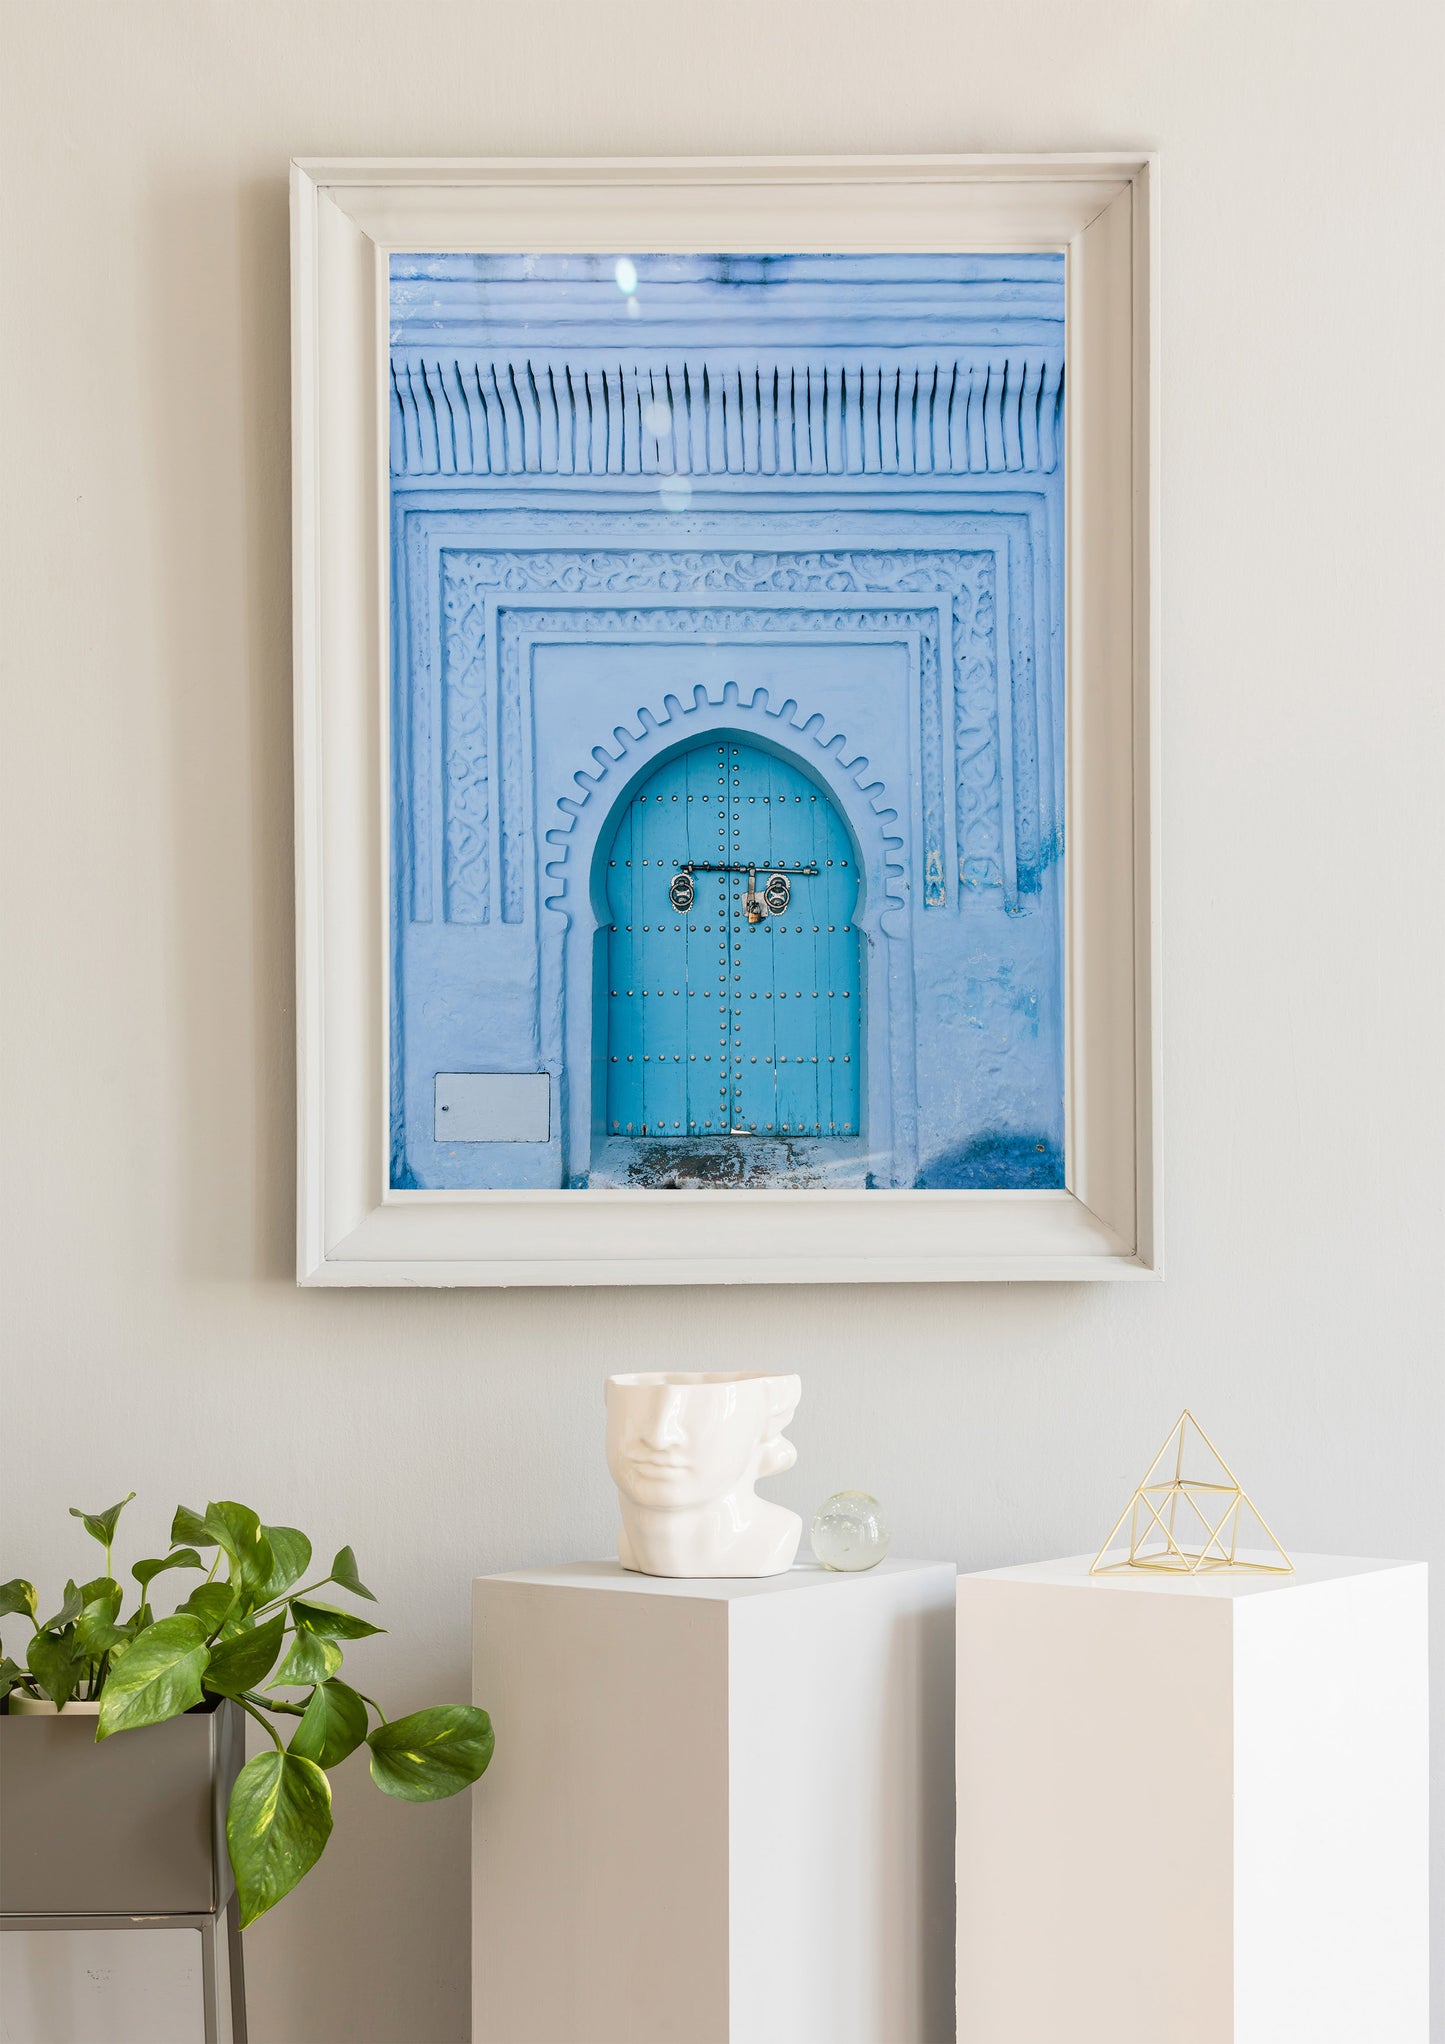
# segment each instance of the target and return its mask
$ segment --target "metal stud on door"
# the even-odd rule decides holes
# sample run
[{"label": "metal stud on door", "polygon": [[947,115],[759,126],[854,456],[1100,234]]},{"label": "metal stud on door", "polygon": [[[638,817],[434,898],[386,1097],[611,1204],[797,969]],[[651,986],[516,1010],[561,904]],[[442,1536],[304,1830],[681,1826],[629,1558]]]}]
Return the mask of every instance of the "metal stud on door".
[{"label": "metal stud on door", "polygon": [[608,929],[607,1130],[612,1135],[657,1138],[785,1135],[848,1140],[861,1132],[859,935],[854,921],[859,879],[852,843],[831,800],[792,763],[739,741],[712,741],[667,761],[632,797],[618,821],[607,870]]}]

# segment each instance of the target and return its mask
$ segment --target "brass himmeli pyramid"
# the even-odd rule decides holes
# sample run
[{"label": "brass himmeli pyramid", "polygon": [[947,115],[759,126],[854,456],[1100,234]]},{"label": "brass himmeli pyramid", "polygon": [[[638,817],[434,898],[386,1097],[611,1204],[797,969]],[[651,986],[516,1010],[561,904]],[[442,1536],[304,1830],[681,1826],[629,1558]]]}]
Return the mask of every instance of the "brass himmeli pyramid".
[{"label": "brass himmeli pyramid", "polygon": [[1291,1573],[1294,1567],[1261,1515],[1190,1412],[1185,1409],[1091,1566],[1092,1575],[1135,1570],[1190,1574],[1222,1572]]}]

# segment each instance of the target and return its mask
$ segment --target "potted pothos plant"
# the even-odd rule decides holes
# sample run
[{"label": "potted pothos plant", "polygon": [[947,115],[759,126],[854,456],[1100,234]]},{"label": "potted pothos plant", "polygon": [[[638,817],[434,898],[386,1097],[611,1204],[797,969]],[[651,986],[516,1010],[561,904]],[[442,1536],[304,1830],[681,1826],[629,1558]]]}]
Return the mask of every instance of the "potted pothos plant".
[{"label": "potted pothos plant", "polygon": [[[342,1679],[343,1656],[354,1644],[385,1629],[323,1591],[374,1604],[350,1546],[339,1549],[326,1572],[311,1578],[312,1542],[294,1527],[263,1524],[254,1509],[229,1501],[175,1511],[167,1553],[133,1564],[134,1608],[111,1563],[117,1523],[132,1494],[102,1513],[70,1509],[104,1550],[104,1571],[81,1585],[68,1581],[60,1608],[41,1622],[36,1589],[20,1577],[0,1585],[0,1622],[29,1629],[16,1658],[0,1659],[0,1697],[7,1717],[92,1722],[96,1743],[211,1713],[245,1713],[264,1728],[270,1744],[242,1767],[238,1738],[223,1832],[244,1927],[280,1901],[318,1861],[332,1830],[331,1772],[364,1746],[376,1787],[404,1802],[430,1802],[452,1796],[479,1778],[493,1754],[493,1731],[486,1711],[463,1703],[434,1706],[389,1719],[374,1699]],[[59,1835],[76,1861],[87,1853],[85,1801],[104,1805],[112,1827],[122,1778],[100,1779],[98,1757],[81,1791],[48,1807],[48,1861],[55,1863]],[[163,1617],[152,1608],[158,1582],[174,1572],[196,1572],[202,1579]],[[45,1791],[35,1748],[22,1755],[15,1757],[30,1775],[27,1808]],[[128,1787],[156,1798],[155,1757]],[[210,1767],[214,1775],[220,1746],[212,1737]]]}]

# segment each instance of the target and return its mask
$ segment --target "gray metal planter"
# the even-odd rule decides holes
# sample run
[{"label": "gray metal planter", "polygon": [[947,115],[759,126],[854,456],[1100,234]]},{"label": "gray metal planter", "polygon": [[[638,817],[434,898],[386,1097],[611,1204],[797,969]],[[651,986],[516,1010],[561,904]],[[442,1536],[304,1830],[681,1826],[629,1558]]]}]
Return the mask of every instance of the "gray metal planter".
[{"label": "gray metal planter", "polygon": [[244,1760],[244,1714],[228,1702],[95,1743],[95,1707],[70,1705],[62,1714],[0,1716],[0,1929],[195,1928],[202,1938],[206,2044],[220,2044],[219,1996],[220,1944],[227,1945],[232,2040],[244,2044],[246,2033],[239,1917],[225,1836],[225,1815],[232,1785]]}]

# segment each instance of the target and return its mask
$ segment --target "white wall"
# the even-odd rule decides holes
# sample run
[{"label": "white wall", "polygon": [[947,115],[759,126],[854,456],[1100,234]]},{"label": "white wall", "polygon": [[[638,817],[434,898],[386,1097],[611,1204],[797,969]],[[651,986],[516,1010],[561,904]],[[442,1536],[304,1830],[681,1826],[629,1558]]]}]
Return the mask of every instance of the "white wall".
[{"label": "white wall", "polygon": [[[402,1704],[464,1693],[471,1574],[605,1550],[612,1533],[598,1387],[607,1370],[683,1357],[787,1358],[805,1377],[792,1504],[859,1482],[892,1502],[902,1551],[978,1565],[1080,1550],[1100,1537],[1186,1399],[1233,1459],[1288,1546],[1445,1559],[1441,1250],[1441,319],[1438,154],[1441,16],[1435,0],[1040,0],[982,9],[951,0],[382,5],[372,0],[5,0],[5,402],[8,970],[6,1527],[0,1574],[80,1570],[86,1540],[64,1509],[140,1490],[130,1530],[159,1540],[175,1501],[234,1495],[356,1550],[399,1630],[373,1653],[374,1689]],[[1167,1281],[1160,1286],[468,1294],[297,1293],[294,1284],[286,159],[294,153],[455,154],[1005,149],[1158,145],[1164,159],[1164,928]],[[322,1868],[248,1940],[256,2044],[452,2044],[466,2035],[466,1810],[389,1804],[356,1771],[339,1777],[337,1837]]]}]

